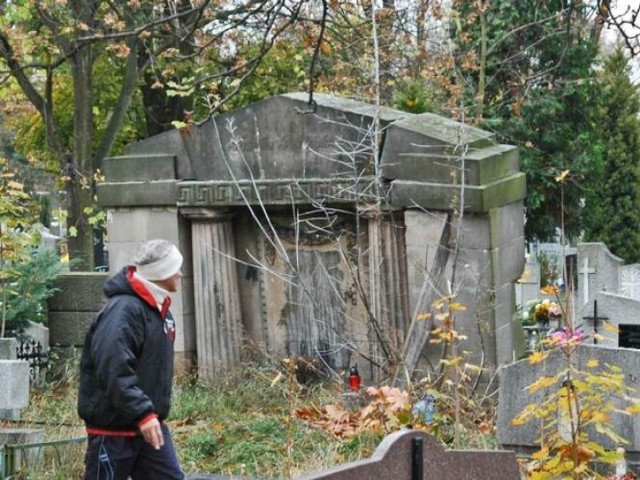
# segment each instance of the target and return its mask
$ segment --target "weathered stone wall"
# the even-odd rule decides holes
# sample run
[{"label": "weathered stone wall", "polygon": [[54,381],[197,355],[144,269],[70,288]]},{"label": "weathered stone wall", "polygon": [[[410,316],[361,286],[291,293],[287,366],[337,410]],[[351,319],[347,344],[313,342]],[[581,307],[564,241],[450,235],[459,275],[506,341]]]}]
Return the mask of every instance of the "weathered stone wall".
[{"label": "weathered stone wall", "polygon": [[102,288],[104,282],[108,277],[107,273],[95,272],[70,272],[61,274],[55,281],[53,286],[59,290],[48,302],[50,346],[82,346],[85,334],[93,318],[105,302]]}]

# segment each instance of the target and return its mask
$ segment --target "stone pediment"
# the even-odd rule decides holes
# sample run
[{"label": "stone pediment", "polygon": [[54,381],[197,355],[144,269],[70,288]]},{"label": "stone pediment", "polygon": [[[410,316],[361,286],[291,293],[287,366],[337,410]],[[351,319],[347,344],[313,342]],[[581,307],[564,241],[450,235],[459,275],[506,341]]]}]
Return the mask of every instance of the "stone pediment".
[{"label": "stone pediment", "polygon": [[[413,114],[325,94],[314,94],[315,108],[310,109],[307,93],[292,93],[265,99],[245,107],[218,115],[198,124],[152,137],[128,146],[125,156],[105,160],[105,172],[108,182],[139,181],[145,187],[137,190],[138,202],[126,192],[112,191],[109,182],[99,187],[99,202],[106,206],[119,206],[126,196],[126,204],[158,205],[167,203],[163,196],[171,195],[177,206],[232,206],[250,203],[289,204],[375,202],[373,186],[376,173],[383,179],[383,193],[392,209],[417,206],[448,210],[457,196],[461,180],[467,185],[466,208],[473,212],[484,212],[522,199],[525,194],[525,178],[518,168],[518,156],[516,147],[497,144],[493,134],[432,114]],[[373,153],[375,122],[379,116],[381,131],[379,152]],[[452,172],[459,171],[464,160],[465,179],[453,177]],[[373,163],[379,157],[379,166]]]}]

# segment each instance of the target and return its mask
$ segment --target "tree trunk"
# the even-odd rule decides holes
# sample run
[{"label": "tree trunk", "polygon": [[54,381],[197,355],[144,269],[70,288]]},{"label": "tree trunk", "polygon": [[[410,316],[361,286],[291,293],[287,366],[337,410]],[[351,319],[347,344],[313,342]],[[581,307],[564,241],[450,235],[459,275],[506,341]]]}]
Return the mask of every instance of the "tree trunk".
[{"label": "tree trunk", "polygon": [[93,54],[89,45],[77,50],[72,58],[72,70],[74,97],[74,147],[73,160],[68,172],[71,178],[68,190],[68,228],[75,227],[76,235],[69,235],[69,255],[72,260],[79,259],[77,263],[72,263],[72,269],[93,271],[94,267],[93,236],[93,226],[89,224],[85,208],[92,205],[94,189],[93,180],[93,157],[92,153],[93,141],[93,107],[92,82]]},{"label": "tree trunk", "polygon": [[72,270],[81,271],[94,271],[94,263],[93,228],[88,221],[87,216],[84,212],[84,207],[92,204],[93,192],[91,188],[84,188],[80,182],[71,182],[67,190],[68,194],[68,224],[69,228],[75,228],[77,234],[73,235],[68,235],[69,256],[72,261],[70,266]]}]

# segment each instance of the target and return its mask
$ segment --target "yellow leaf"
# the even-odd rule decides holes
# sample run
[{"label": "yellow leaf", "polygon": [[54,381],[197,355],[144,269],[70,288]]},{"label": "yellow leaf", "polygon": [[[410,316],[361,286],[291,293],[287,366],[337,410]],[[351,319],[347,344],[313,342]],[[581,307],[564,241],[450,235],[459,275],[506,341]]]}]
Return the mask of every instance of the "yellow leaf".
[{"label": "yellow leaf", "polygon": [[617,326],[612,324],[608,322],[603,322],[602,325],[604,329],[610,332],[614,333],[618,333],[619,330]]},{"label": "yellow leaf", "polygon": [[276,377],[272,380],[271,384],[271,388],[272,387],[277,383],[280,381],[283,376],[281,372],[279,373],[278,373]]},{"label": "yellow leaf", "polygon": [[598,410],[600,411],[594,411],[592,416],[592,420],[596,422],[607,422],[610,420],[610,416],[606,413],[605,412]]},{"label": "yellow leaf", "polygon": [[427,319],[431,318],[431,314],[429,313],[419,313],[416,318],[420,321],[427,320]]},{"label": "yellow leaf", "polygon": [[570,172],[570,170],[564,170],[559,176],[555,177],[555,181],[559,183],[563,182]]},{"label": "yellow leaf", "polygon": [[531,420],[537,408],[537,404],[530,404],[525,406],[523,410],[511,421],[511,425],[517,426],[522,425],[526,423]]},{"label": "yellow leaf", "polygon": [[467,307],[464,305],[458,302],[452,302],[449,306],[450,310],[465,311],[467,310]]},{"label": "yellow leaf", "polygon": [[540,389],[547,388],[556,384],[557,383],[557,379],[553,377],[545,377],[543,376],[536,381],[532,384],[524,388],[531,393],[534,393]]},{"label": "yellow leaf", "polygon": [[528,358],[528,363],[531,365],[537,364],[543,361],[547,358],[548,354],[547,352],[541,351],[536,351],[531,354]]},{"label": "yellow leaf", "polygon": [[636,414],[640,413],[640,402],[636,403],[635,403],[629,406],[625,409],[628,413],[632,414]]},{"label": "yellow leaf", "polygon": [[536,460],[542,460],[548,457],[549,455],[549,448],[547,447],[543,447],[542,449],[532,454],[531,457]]},{"label": "yellow leaf", "polygon": [[465,364],[465,368],[466,370],[470,370],[480,372],[482,371],[482,368],[480,366],[472,364],[466,363]]},{"label": "yellow leaf", "polygon": [[598,366],[599,365],[599,361],[596,359],[591,359],[587,361],[586,366],[589,368],[594,368]]}]

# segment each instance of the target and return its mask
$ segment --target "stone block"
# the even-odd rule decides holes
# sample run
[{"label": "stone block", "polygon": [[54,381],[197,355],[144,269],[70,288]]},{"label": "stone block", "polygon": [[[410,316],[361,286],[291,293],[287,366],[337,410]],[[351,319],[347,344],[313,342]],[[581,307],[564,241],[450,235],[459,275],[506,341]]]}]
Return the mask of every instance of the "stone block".
[{"label": "stone block", "polygon": [[524,238],[524,208],[523,201],[521,200],[490,210],[489,215],[491,234],[491,248],[498,248],[513,242],[514,240]]},{"label": "stone block", "polygon": [[490,217],[485,213],[467,213],[464,216],[460,225],[460,233],[458,245],[462,248],[469,249],[483,250],[492,248],[492,240],[490,226]]},{"label": "stone block", "polygon": [[71,311],[62,312],[57,311],[49,313],[50,333],[50,337],[51,345],[70,346],[82,346],[84,342],[84,338],[97,312]]},{"label": "stone block", "polygon": [[[390,205],[395,208],[409,208],[417,205],[428,209],[441,210],[450,210],[453,205],[459,204],[460,192],[460,186],[454,185],[404,180],[393,180],[390,185],[389,195],[390,199]],[[498,207],[522,200],[526,194],[525,177],[523,173],[517,173],[508,177],[480,186],[474,186],[466,185],[465,190],[465,211],[475,213],[483,213]]]},{"label": "stone block", "polygon": [[177,180],[158,180],[147,182],[136,182],[116,183],[108,182],[97,184],[97,198],[98,204],[104,207],[135,206],[152,206],[175,205],[177,200],[178,192]]},{"label": "stone block", "polygon": [[141,181],[172,180],[176,180],[176,159],[174,155],[139,155],[135,156],[125,156],[106,158],[103,163],[104,173],[107,182],[124,182]]},{"label": "stone block", "polygon": [[[160,238],[177,243],[178,239],[177,227],[178,223],[178,209],[174,206],[171,207],[139,208],[119,208],[109,209],[108,223],[109,239],[109,248],[114,244],[129,243],[127,244],[140,243],[149,239]],[[135,252],[136,245],[130,253],[131,258]]]},{"label": "stone block", "polygon": [[525,241],[524,237],[514,237],[510,243],[502,245],[501,247],[491,250],[492,257],[491,262],[493,270],[494,285],[502,285],[509,282],[515,282],[522,274],[524,270],[525,258]]},{"label": "stone block", "polygon": [[[383,161],[381,167],[381,174],[385,179],[402,180],[411,180],[446,184],[459,183],[460,178],[456,179],[451,174],[461,169],[460,153],[455,151],[452,147],[444,147],[437,144],[426,144],[419,147],[421,151],[415,152],[415,147],[408,147],[411,152],[398,153],[396,158],[383,154]],[[467,185],[484,185],[519,172],[517,148],[512,146],[502,145],[493,145],[475,150],[466,156],[465,161],[466,174],[464,180]],[[385,153],[391,146],[385,143]]]},{"label": "stone block", "polygon": [[[598,303],[598,317],[606,317],[606,322],[612,326],[618,328],[621,324],[626,325],[640,325],[640,301],[636,300],[613,293],[600,291],[595,294],[595,299]],[[600,327],[597,332],[605,338],[601,341],[604,345],[615,347],[619,345],[618,341],[619,333],[602,328],[600,322]],[[581,316],[586,316],[593,317],[593,304],[587,304],[581,313]],[[583,322],[585,329],[588,333],[593,332],[593,319],[584,319]]]},{"label": "stone block", "polygon": [[28,362],[20,360],[0,360],[0,409],[20,409],[24,408],[28,405],[29,397],[29,366]]},{"label": "stone block", "polygon": [[190,155],[184,140],[177,129],[173,129],[168,131],[126,146],[125,153],[128,156],[140,157],[146,155],[156,155],[165,156],[169,152],[177,157],[176,174],[176,178],[183,179],[193,178],[194,173],[191,167],[191,160]]},{"label": "stone block", "polygon": [[510,282],[496,288],[495,293],[495,327],[496,349],[497,364],[505,364],[521,358],[524,353],[524,334],[520,322],[515,321],[516,306],[515,299],[515,289],[513,283]]},{"label": "stone block", "polygon": [[[308,110],[308,99],[299,94],[288,94],[263,100],[234,111],[221,114],[196,127],[193,134],[184,143],[190,154],[195,178],[199,180],[215,179],[220,181],[252,178],[259,179],[292,178],[327,178],[342,174],[347,176],[352,161],[365,168],[368,159],[366,154],[352,159],[340,154],[336,143],[351,144],[366,142],[368,129],[375,115],[372,105],[322,94],[314,95],[317,106],[313,115],[296,115],[296,112]],[[409,115],[405,113],[385,108],[382,113],[384,123]],[[235,148],[236,143],[241,146],[241,152]],[[214,163],[211,159],[221,159]]]},{"label": "stone block", "polygon": [[105,300],[103,292],[103,285],[105,280],[109,277],[109,273],[103,272],[68,272],[60,275],[54,282],[54,287],[59,290],[48,302],[49,310],[54,312],[59,311],[94,312],[100,309]]},{"label": "stone block", "polygon": [[16,360],[17,356],[17,351],[18,343],[15,338],[0,338],[0,360]]},{"label": "stone block", "polygon": [[[415,115],[410,115],[393,123],[387,130],[381,161],[383,165],[395,164],[403,155],[412,154],[428,154],[441,147],[454,147],[459,144],[467,145],[476,148],[490,147],[496,144],[494,134],[474,127],[465,126],[454,120],[429,113]],[[465,130],[463,139],[461,139],[461,127]]]}]

